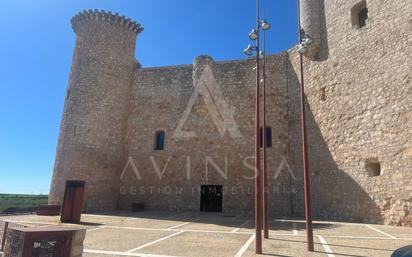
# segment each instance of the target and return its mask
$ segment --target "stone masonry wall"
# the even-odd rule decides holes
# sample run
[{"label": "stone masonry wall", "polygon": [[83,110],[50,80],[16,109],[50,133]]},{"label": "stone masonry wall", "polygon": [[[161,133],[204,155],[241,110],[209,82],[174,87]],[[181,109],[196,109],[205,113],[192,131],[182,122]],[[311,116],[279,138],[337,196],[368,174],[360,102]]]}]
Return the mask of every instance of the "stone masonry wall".
[{"label": "stone masonry wall", "polygon": [[85,209],[90,210],[111,210],[117,208],[119,190],[119,171],[123,167],[125,154],[123,148],[129,97],[133,78],[133,73],[137,66],[134,56],[136,40],[136,34],[143,29],[139,25],[123,17],[101,11],[86,11],[75,16],[72,20],[72,26],[77,35],[61,126],[53,177],[50,193],[49,204],[62,204],[66,180],[86,180],[86,186]]},{"label": "stone masonry wall", "polygon": [[[411,134],[412,102],[409,98],[412,92],[411,78],[411,41],[412,22],[411,15],[412,5],[410,1],[394,0],[366,1],[369,15],[366,26],[362,28],[352,27],[351,18],[351,8],[360,1],[325,1],[325,20],[321,50],[317,62],[305,59],[304,66],[308,110],[307,114],[311,173],[313,196],[313,209],[315,217],[351,221],[375,222],[398,225],[412,225],[412,178],[411,173],[412,161]],[[289,91],[290,141],[290,158],[294,169],[301,171],[298,84],[299,64],[299,55],[292,49],[290,53],[291,65]],[[296,182],[294,186],[299,190],[293,198],[295,215],[303,215],[302,183]],[[381,176],[370,177],[367,172],[366,161],[379,161],[381,166]],[[320,99],[323,93],[326,100]]]},{"label": "stone masonry wall", "polygon": [[[255,64],[254,60],[248,60],[224,62],[214,62],[210,57],[200,56],[195,61],[195,65],[139,69],[136,73],[132,96],[127,139],[127,148],[130,156],[133,160],[142,179],[138,179],[131,165],[122,180],[121,208],[130,208],[131,202],[144,202],[149,209],[190,210],[200,210],[200,194],[199,190],[201,185],[223,185],[225,189],[223,196],[223,209],[224,213],[248,211],[252,210],[254,189],[253,182],[254,129],[254,92],[255,78],[253,68]],[[286,54],[268,57],[268,77],[267,90],[268,96],[267,125],[272,127],[273,147],[267,151],[271,190],[271,212],[278,215],[290,215],[289,188],[289,173],[281,173],[275,181],[273,177],[287,150],[287,98],[285,70]],[[234,136],[227,131],[221,136],[214,120],[211,108],[206,104],[208,96],[194,94],[194,89],[205,85],[221,115],[225,115],[225,107],[219,106],[222,99],[233,112],[235,124],[226,124],[229,130],[238,126],[241,137]],[[161,130],[166,132],[165,150],[160,151],[154,150],[156,132]],[[183,119],[182,131],[192,131],[197,134],[194,138],[186,138],[177,134],[179,123]],[[191,98],[195,101],[193,107],[189,109]],[[186,120],[184,118],[185,110],[189,112]],[[208,113],[201,112],[206,108]],[[218,90],[214,91],[213,84]],[[159,169],[157,173],[155,164]]]}]

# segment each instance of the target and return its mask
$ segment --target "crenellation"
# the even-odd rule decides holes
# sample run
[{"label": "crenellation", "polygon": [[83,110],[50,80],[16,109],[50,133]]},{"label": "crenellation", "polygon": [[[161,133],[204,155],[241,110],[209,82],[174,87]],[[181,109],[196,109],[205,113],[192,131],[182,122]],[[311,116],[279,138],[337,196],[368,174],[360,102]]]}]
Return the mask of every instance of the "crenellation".
[{"label": "crenellation", "polygon": [[81,12],[77,14],[72,18],[71,23],[74,31],[77,32],[78,28],[82,25],[86,23],[91,20],[106,22],[112,24],[119,24],[124,26],[125,28],[130,30],[137,34],[144,30],[142,26],[138,23],[124,16],[121,16],[117,13],[108,12],[101,10],[96,9],[94,10],[90,10]]}]

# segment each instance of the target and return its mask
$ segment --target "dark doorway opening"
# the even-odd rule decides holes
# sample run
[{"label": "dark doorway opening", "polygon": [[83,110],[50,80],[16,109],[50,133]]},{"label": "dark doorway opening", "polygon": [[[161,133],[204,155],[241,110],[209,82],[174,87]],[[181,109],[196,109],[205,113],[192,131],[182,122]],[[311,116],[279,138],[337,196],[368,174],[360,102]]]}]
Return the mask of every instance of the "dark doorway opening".
[{"label": "dark doorway opening", "polygon": [[201,188],[201,202],[200,211],[209,212],[222,212],[222,206],[223,190],[223,186],[219,185],[202,185]]}]

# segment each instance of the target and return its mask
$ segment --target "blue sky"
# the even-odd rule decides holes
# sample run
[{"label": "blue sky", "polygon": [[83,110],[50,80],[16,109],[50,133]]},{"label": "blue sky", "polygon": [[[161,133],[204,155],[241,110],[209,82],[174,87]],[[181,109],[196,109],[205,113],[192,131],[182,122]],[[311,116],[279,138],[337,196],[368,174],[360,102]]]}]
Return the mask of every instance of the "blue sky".
[{"label": "blue sky", "polygon": [[[128,16],[142,24],[145,30],[138,38],[136,56],[144,67],[191,63],[197,55],[206,54],[210,55],[216,60],[227,60],[244,58],[242,51],[249,43],[247,36],[255,22],[255,0],[86,0],[1,0],[0,5],[0,171],[0,193],[48,193],[54,162],[56,146],[75,37],[70,25],[71,16],[84,9],[105,9]],[[261,12],[274,25],[267,35],[268,53],[275,53],[289,48],[297,42],[296,0],[261,0]]]}]

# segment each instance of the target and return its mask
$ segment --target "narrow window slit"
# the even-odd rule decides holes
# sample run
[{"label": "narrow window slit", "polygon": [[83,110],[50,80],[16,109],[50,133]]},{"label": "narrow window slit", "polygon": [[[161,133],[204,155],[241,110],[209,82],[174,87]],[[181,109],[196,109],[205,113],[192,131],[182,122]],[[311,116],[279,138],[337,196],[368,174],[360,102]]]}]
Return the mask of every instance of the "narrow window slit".
[{"label": "narrow window slit", "polygon": [[155,140],[155,150],[164,150],[165,138],[165,132],[163,131],[158,131],[157,133],[156,131]]},{"label": "narrow window slit", "polygon": [[[267,148],[271,148],[272,146],[272,132],[271,127],[266,127],[266,146]],[[262,128],[260,128],[259,133],[259,143],[260,147],[263,147],[263,141]]]},{"label": "narrow window slit", "polygon": [[321,87],[319,92],[320,98],[321,101],[325,101],[326,99],[326,89],[325,87]]}]

